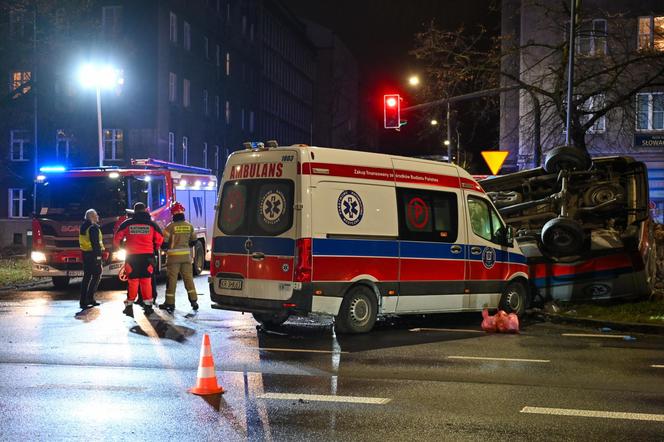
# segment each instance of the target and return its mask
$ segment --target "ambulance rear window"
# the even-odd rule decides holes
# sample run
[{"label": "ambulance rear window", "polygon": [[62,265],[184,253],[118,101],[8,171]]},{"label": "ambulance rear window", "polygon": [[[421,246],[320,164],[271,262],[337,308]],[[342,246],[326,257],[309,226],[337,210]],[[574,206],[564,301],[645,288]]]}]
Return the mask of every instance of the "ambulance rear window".
[{"label": "ambulance rear window", "polygon": [[220,215],[218,221],[219,228],[228,235],[278,236],[291,228],[293,221],[293,180],[271,180],[259,179],[251,180],[232,181],[225,183],[222,191]]}]

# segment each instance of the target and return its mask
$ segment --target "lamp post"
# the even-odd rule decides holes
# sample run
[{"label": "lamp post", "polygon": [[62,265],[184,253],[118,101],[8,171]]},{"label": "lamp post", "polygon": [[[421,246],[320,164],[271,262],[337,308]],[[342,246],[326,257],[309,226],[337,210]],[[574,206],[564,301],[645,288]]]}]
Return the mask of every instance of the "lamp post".
[{"label": "lamp post", "polygon": [[96,91],[97,115],[98,143],[99,166],[103,168],[104,156],[104,152],[102,128],[101,99],[101,88],[108,89],[124,83],[121,71],[108,65],[101,66],[90,64],[86,64],[81,67],[79,74],[79,80],[84,87],[95,87]]}]

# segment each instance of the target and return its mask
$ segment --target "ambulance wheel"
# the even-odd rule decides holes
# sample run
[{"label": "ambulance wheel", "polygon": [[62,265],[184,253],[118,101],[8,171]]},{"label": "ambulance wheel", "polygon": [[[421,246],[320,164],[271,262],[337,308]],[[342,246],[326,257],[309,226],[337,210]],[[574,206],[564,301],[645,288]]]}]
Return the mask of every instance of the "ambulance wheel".
[{"label": "ambulance wheel", "polygon": [[62,290],[62,289],[66,289],[68,286],[70,281],[70,277],[64,276],[53,276],[52,279],[53,284],[55,289]]},{"label": "ambulance wheel", "polygon": [[271,328],[280,326],[288,320],[289,316],[286,312],[278,312],[276,313],[269,313],[265,314],[261,313],[252,313],[252,315],[256,321],[266,328]]},{"label": "ambulance wheel", "polygon": [[196,276],[201,274],[204,269],[205,261],[205,252],[203,244],[199,240],[194,247],[194,253],[193,274]]},{"label": "ambulance wheel", "polygon": [[544,168],[547,173],[557,173],[563,170],[577,170],[582,171],[590,169],[592,161],[588,153],[574,146],[558,146],[549,151],[546,156],[544,163]]},{"label": "ambulance wheel", "polygon": [[514,313],[518,316],[521,317],[528,305],[528,291],[524,284],[520,282],[511,282],[504,290],[499,303],[499,309],[504,311],[507,313]]},{"label": "ambulance wheel", "polygon": [[586,236],[583,229],[582,225],[576,221],[569,218],[558,217],[548,221],[544,226],[541,233],[541,240],[543,245],[546,249],[548,255],[555,257],[575,256],[581,254],[587,246]]},{"label": "ambulance wheel", "polygon": [[341,334],[346,333],[365,333],[370,331],[373,327],[376,321],[377,315],[377,300],[372,290],[365,286],[356,286],[349,291],[344,298],[338,315],[335,322],[336,331]]}]

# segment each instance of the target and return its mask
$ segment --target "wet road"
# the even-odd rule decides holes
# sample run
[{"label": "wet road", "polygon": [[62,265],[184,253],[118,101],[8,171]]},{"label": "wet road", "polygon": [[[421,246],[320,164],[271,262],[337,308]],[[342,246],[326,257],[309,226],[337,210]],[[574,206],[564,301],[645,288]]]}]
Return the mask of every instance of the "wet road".
[{"label": "wet road", "polygon": [[[509,439],[514,440],[662,440],[664,433],[664,336],[632,335],[636,340],[624,340],[620,334],[527,321],[521,335],[487,335],[479,331],[479,313],[382,321],[370,335],[334,337],[330,322],[317,323],[307,319],[288,322],[278,333],[258,331],[252,316],[210,309],[206,276],[197,278],[201,308],[198,314],[191,313],[183,287],[179,286],[175,317],[160,311],[148,320],[136,305],[134,320],[121,315],[123,292],[111,284],[104,284],[99,297],[103,305],[77,316],[77,283],[67,292],[39,289],[20,292],[0,292],[0,440],[84,439],[89,440],[319,440],[368,441]],[[219,382],[226,394],[205,399],[186,392],[195,384],[202,334],[209,333]],[[162,302],[164,286],[159,287]]]}]

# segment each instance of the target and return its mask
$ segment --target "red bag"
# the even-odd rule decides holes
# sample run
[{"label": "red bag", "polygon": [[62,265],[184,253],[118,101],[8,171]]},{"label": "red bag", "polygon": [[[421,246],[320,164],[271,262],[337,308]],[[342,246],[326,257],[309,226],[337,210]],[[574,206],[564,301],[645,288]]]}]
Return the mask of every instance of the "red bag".
[{"label": "red bag", "polygon": [[495,317],[488,314],[488,309],[484,309],[482,312],[483,320],[481,326],[484,331],[489,332],[496,332],[496,328]]}]

